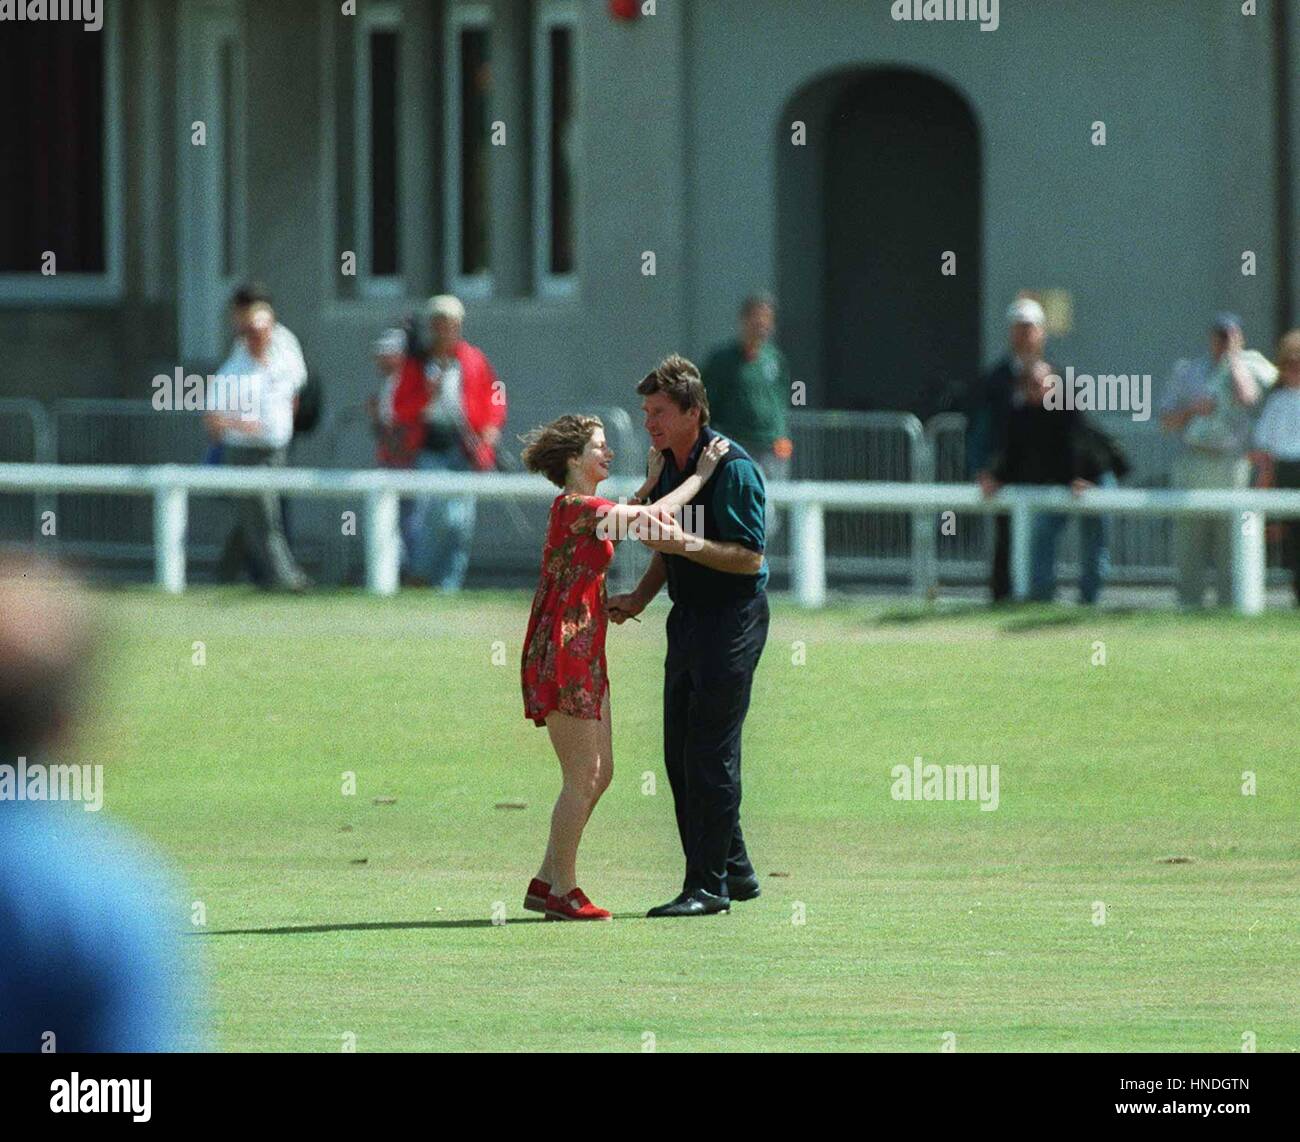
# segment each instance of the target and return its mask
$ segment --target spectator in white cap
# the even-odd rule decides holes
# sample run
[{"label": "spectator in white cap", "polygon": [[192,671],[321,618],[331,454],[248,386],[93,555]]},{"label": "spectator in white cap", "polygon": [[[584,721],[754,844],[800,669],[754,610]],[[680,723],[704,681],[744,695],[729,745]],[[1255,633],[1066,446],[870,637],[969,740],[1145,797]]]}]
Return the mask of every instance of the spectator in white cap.
[{"label": "spectator in white cap", "polygon": [[381,467],[407,468],[414,464],[414,453],[404,445],[404,433],[395,430],[394,401],[406,353],[407,337],[402,329],[393,328],[384,331],[372,344],[372,352],[380,382],[380,390],[366,401],[366,405],[373,429],[378,441],[378,462]]},{"label": "spectator in white cap", "polygon": [[[1009,331],[1009,352],[977,384],[967,405],[968,426],[966,442],[967,471],[984,486],[993,482],[992,468],[1005,451],[1011,413],[1023,400],[1031,374],[1046,374],[1052,371],[1044,359],[1045,337],[1045,314],[1041,305],[1030,297],[1020,296],[1010,306],[1006,315]],[[994,522],[994,550],[990,585],[994,603],[1006,601],[1012,593],[1010,569],[1010,523],[1006,515],[997,515]]]},{"label": "spectator in white cap", "polygon": [[[1173,464],[1171,485],[1178,490],[1248,488],[1252,466],[1247,456],[1255,415],[1263,397],[1277,378],[1277,369],[1258,352],[1245,349],[1241,319],[1230,313],[1219,313],[1212,318],[1208,355],[1176,362],[1161,404],[1161,428],[1179,438],[1181,449]],[[1181,516],[1173,522],[1178,601],[1183,607],[1200,607],[1204,602],[1207,561],[1214,565],[1217,603],[1228,606],[1231,596],[1231,522],[1216,518]]]},{"label": "spectator in white cap", "polygon": [[[432,297],[427,307],[431,345],[427,357],[406,356],[394,397],[394,423],[405,429],[416,456],[415,466],[422,471],[466,472],[495,470],[497,447],[507,415],[506,391],[483,352],[463,339],[464,305],[452,295]],[[460,591],[466,577],[476,511],[473,497],[420,497],[411,516],[413,577],[448,592]]]}]

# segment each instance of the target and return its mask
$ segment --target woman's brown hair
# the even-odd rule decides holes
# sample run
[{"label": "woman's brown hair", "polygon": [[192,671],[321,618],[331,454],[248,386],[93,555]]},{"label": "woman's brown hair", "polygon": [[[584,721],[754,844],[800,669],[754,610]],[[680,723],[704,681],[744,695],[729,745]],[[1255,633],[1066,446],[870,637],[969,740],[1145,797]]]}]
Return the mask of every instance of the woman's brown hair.
[{"label": "woman's brown hair", "polygon": [[598,417],[587,415],[565,415],[546,425],[536,428],[519,438],[524,447],[521,458],[527,470],[544,474],[550,482],[561,488],[565,486],[568,475],[568,461],[581,455],[590,440],[595,429],[605,427]]}]

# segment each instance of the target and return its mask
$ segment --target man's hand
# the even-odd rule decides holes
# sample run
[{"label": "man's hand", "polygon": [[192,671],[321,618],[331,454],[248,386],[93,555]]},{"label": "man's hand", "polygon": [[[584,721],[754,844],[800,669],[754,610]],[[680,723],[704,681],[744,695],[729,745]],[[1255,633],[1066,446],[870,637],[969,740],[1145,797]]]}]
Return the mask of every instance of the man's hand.
[{"label": "man's hand", "polygon": [[501,429],[496,426],[488,426],[482,432],[480,438],[487,446],[495,449],[501,439],[502,435]]},{"label": "man's hand", "polygon": [[1002,485],[989,471],[982,471],[978,473],[976,478],[982,494],[986,498],[990,498],[996,495],[1000,490]]},{"label": "man's hand", "polygon": [[1081,478],[1076,478],[1071,481],[1070,488],[1073,495],[1077,496],[1081,496],[1084,492],[1095,489],[1096,485],[1091,481]]},{"label": "man's hand", "polygon": [[635,538],[639,539],[646,547],[662,554],[683,554],[687,548],[688,536],[674,515],[670,512],[661,510],[655,512],[646,519],[638,522],[633,532]]},{"label": "man's hand", "polygon": [[617,625],[621,625],[625,622],[639,615],[645,608],[645,603],[636,592],[611,596],[607,600],[607,610],[610,620]]}]

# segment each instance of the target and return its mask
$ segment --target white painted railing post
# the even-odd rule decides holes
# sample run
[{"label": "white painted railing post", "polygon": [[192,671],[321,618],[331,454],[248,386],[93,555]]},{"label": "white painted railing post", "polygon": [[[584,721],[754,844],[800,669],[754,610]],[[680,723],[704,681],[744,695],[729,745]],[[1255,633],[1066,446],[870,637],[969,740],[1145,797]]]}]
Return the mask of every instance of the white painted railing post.
[{"label": "white painted railing post", "polygon": [[802,607],[818,609],[825,605],[826,595],[824,508],[820,502],[799,501],[792,507],[793,585],[797,601]]},{"label": "white painted railing post", "polygon": [[1232,589],[1234,610],[1241,614],[1254,615],[1262,613],[1265,607],[1266,541],[1265,519],[1260,512],[1240,512],[1231,517],[1232,529]]},{"label": "white painted railing post", "polygon": [[399,589],[400,574],[399,494],[391,491],[373,491],[366,494],[366,573],[367,589],[370,593],[382,596],[395,595]]},{"label": "white painted railing post", "polygon": [[[911,514],[912,588],[914,596],[928,598],[937,586],[938,576],[935,519],[931,511],[918,510]],[[912,442],[912,481],[917,484],[933,484],[935,479],[935,463],[932,445],[918,424],[918,431]]]},{"label": "white painted railing post", "polygon": [[165,592],[178,595],[184,593],[186,585],[186,537],[188,521],[188,492],[185,487],[165,486],[157,488],[154,494],[154,524],[155,576],[157,586]]},{"label": "white painted railing post", "polygon": [[1033,512],[1029,506],[1016,502],[1011,511],[1010,567],[1013,598],[1018,601],[1024,601],[1029,597],[1031,581],[1031,559]]}]

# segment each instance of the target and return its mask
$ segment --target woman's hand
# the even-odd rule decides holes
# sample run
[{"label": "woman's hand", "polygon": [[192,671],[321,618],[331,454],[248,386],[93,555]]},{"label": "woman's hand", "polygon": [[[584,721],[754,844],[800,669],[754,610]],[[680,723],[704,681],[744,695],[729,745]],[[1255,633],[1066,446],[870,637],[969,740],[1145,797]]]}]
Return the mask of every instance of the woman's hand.
[{"label": "woman's hand", "polygon": [[647,460],[647,470],[646,487],[653,487],[657,482],[664,468],[665,460],[663,452],[651,445]]},{"label": "woman's hand", "polygon": [[723,437],[715,437],[702,454],[697,464],[696,473],[702,481],[707,483],[715,471],[724,456],[729,452],[730,442]]}]

